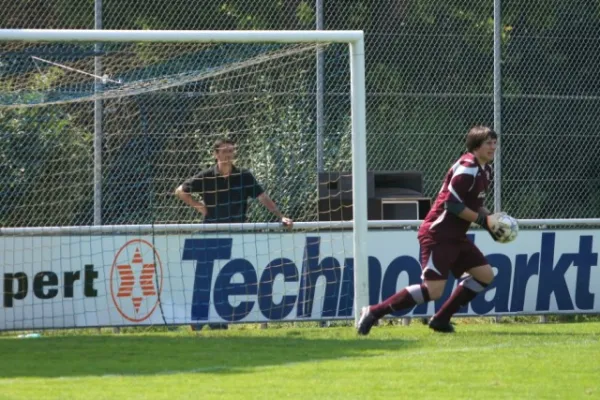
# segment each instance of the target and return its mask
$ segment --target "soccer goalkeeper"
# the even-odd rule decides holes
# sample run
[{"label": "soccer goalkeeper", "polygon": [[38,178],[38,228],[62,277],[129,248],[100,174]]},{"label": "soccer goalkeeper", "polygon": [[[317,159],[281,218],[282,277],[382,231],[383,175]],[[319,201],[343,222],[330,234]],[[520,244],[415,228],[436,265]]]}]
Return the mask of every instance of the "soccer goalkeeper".
[{"label": "soccer goalkeeper", "polygon": [[446,174],[440,193],[420,228],[418,234],[421,251],[422,283],[409,286],[380,303],[372,306],[363,308],[357,326],[358,333],[366,336],[377,320],[390,313],[441,298],[450,272],[457,278],[468,275],[456,288],[440,309],[429,321],[429,327],[435,331],[449,333],[455,331],[450,319],[457,311],[486,289],[493,279],[494,275],[491,267],[479,249],[467,238],[466,233],[472,223],[476,223],[487,230],[496,242],[503,234],[503,228],[494,223],[495,215],[491,215],[483,206],[492,176],[492,170],[489,164],[493,159],[497,143],[497,135],[491,128],[483,126],[472,127],[466,137],[467,152],[457,160]]}]

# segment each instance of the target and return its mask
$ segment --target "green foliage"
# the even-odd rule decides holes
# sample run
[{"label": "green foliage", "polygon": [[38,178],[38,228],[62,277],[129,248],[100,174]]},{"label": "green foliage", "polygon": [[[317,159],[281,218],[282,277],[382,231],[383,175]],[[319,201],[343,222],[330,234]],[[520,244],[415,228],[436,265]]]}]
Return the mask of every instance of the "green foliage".
[{"label": "green foliage", "polygon": [[[372,170],[416,169],[424,172],[426,196],[436,195],[442,174],[463,149],[462,139],[468,127],[476,123],[493,124],[493,5],[491,1],[449,1],[342,0],[324,1],[325,29],[362,29],[366,32],[368,168]],[[597,2],[579,1],[505,0],[502,4],[503,137],[502,142],[503,203],[507,211],[522,218],[596,217],[600,211],[600,190],[596,150],[600,145],[597,97],[600,90],[600,57],[597,52],[600,12]],[[108,201],[108,207],[124,207],[123,192],[109,187],[125,168],[155,191],[146,198],[133,202],[153,211],[115,217],[117,221],[173,222],[193,219],[193,215],[175,210],[172,189],[186,177],[212,161],[206,135],[228,135],[234,132],[248,132],[235,138],[240,144],[240,164],[252,168],[275,199],[298,219],[314,218],[316,171],[316,121],[308,98],[281,102],[281,98],[264,96],[234,107],[235,101],[227,98],[221,110],[211,110],[213,123],[205,120],[204,109],[182,95],[177,101],[180,112],[169,111],[157,125],[154,103],[130,104],[120,110],[131,117],[127,127],[110,126],[114,135],[107,139],[105,190],[114,194]],[[2,171],[2,201],[2,224],[33,224],[41,219],[29,204],[34,182],[61,187],[49,171],[79,160],[69,173],[77,175],[86,189],[75,195],[57,190],[55,204],[72,204],[59,210],[59,223],[89,221],[90,208],[91,106],[84,111],[76,107],[62,107],[42,118],[44,110],[2,111],[0,115]],[[147,0],[141,8],[137,0],[104,0],[103,15],[105,29],[313,29],[316,19],[315,2],[304,0],[276,1],[208,0],[199,5],[193,0]],[[350,170],[349,98],[335,97],[350,90],[347,85],[348,66],[337,63],[338,53],[326,51],[326,92],[325,167],[330,170]],[[93,1],[29,1],[30,12],[24,13],[20,2],[3,1],[0,26],[27,28],[93,28]],[[32,74],[29,83],[42,91],[61,79],[62,69],[51,67],[42,74]],[[190,168],[173,168],[161,153],[183,148],[195,150],[186,162]],[[156,137],[155,132],[170,132],[182,120],[192,127],[189,138]],[[130,49],[149,67],[158,62],[148,45],[137,44]],[[143,149],[143,167],[132,167],[125,150],[129,142]],[[2,75],[0,98],[15,95],[12,80]],[[252,207],[252,220],[271,219],[261,207]],[[225,117],[248,112],[256,116],[243,123]],[[314,90],[314,83],[297,76],[307,94]],[[26,94],[36,101],[45,94],[33,91]],[[256,83],[268,89],[274,77]],[[278,127],[266,134],[264,126]],[[575,169],[569,167],[575,159],[580,165]],[[314,59],[307,68],[314,73]],[[565,199],[556,201],[557,192]]]},{"label": "green foliage", "polygon": [[91,133],[75,123],[73,115],[63,109],[57,108],[50,113],[40,107],[0,111],[0,158],[2,162],[0,177],[0,185],[2,189],[0,220],[0,226],[34,226],[67,225],[90,223],[92,183],[92,137]]}]

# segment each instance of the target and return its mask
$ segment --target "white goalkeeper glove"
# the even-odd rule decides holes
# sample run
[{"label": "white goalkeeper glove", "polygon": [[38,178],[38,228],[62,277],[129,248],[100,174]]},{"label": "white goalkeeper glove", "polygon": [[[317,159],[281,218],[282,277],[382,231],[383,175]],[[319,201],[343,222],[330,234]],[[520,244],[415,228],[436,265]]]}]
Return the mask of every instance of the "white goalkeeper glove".
[{"label": "white goalkeeper glove", "polygon": [[492,237],[494,241],[501,242],[506,232],[504,226],[498,222],[499,217],[503,213],[497,213],[489,215],[483,212],[479,212],[477,220],[475,222],[487,231]]}]

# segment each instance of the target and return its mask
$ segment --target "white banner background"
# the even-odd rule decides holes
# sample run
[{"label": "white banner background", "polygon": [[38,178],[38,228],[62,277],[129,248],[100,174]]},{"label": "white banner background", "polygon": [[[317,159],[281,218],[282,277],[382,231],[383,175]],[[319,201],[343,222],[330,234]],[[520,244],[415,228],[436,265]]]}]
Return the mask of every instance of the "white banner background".
[{"label": "white banner background", "polygon": [[[251,266],[259,282],[265,268],[273,259],[284,258],[291,260],[297,269],[298,277],[285,283],[282,275],[274,276],[272,304],[280,304],[284,295],[296,300],[293,308],[277,318],[284,320],[301,320],[327,318],[350,318],[347,287],[353,286],[339,281],[344,275],[345,259],[352,258],[352,237],[350,232],[310,233],[264,233],[140,236],[123,235],[95,236],[0,237],[0,266],[3,277],[0,329],[18,329],[180,323],[198,322],[192,320],[192,300],[194,289],[196,264],[195,260],[183,260],[186,239],[232,239],[231,254],[228,260],[215,260],[210,288],[209,321],[232,321],[231,315],[220,315],[213,301],[214,290],[220,271],[234,259],[237,266]],[[497,281],[504,284],[484,294],[486,301],[503,298],[484,315],[563,313],[600,313],[600,275],[598,261],[600,230],[562,231],[523,231],[515,242],[508,244],[496,244],[483,232],[475,232],[475,242],[492,263],[501,262],[502,278]],[[382,293],[382,281],[370,281],[370,288],[378,292],[377,301],[408,284],[410,270],[414,280],[419,252],[415,231],[369,231],[368,248],[373,262],[381,266],[383,284],[389,293]],[[298,312],[298,301],[305,257],[307,238],[319,238],[318,255],[313,261],[313,267],[328,257],[334,257],[340,266],[338,282],[328,282],[339,290],[333,308],[324,309],[323,300],[328,284],[324,276],[315,281],[315,303],[302,302],[304,314]],[[271,321],[269,312],[261,311],[258,303],[257,284],[251,284],[240,294],[228,296],[227,301],[231,307],[247,302],[241,322]],[[435,306],[432,302],[425,311],[423,307],[415,315],[432,315]],[[244,280],[241,274],[234,274],[227,282],[242,284]],[[388,268],[393,260],[403,273],[393,274]],[[473,305],[467,313],[475,316],[473,308],[482,307]],[[154,264],[146,269],[142,277],[143,264]],[[566,298],[557,300],[557,293]],[[560,289],[566,285],[568,293]]]}]

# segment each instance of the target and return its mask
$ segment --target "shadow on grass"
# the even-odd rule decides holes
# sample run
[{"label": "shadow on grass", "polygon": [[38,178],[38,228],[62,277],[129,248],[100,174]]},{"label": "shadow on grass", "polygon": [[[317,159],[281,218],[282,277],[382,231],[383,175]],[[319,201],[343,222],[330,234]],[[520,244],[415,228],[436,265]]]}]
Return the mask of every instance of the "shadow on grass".
[{"label": "shadow on grass", "polygon": [[9,339],[0,341],[0,351],[5,362],[0,364],[0,378],[33,377],[51,378],[56,377],[88,377],[110,375],[154,375],[185,372],[202,373],[206,372],[224,374],[241,372],[249,368],[288,365],[296,363],[314,362],[355,357],[368,357],[402,349],[414,349],[420,346],[418,341],[369,339],[361,340],[351,337],[337,338],[333,337],[321,338],[298,337],[294,335],[262,336],[196,336],[95,336],[46,337],[39,339],[25,340]]}]

